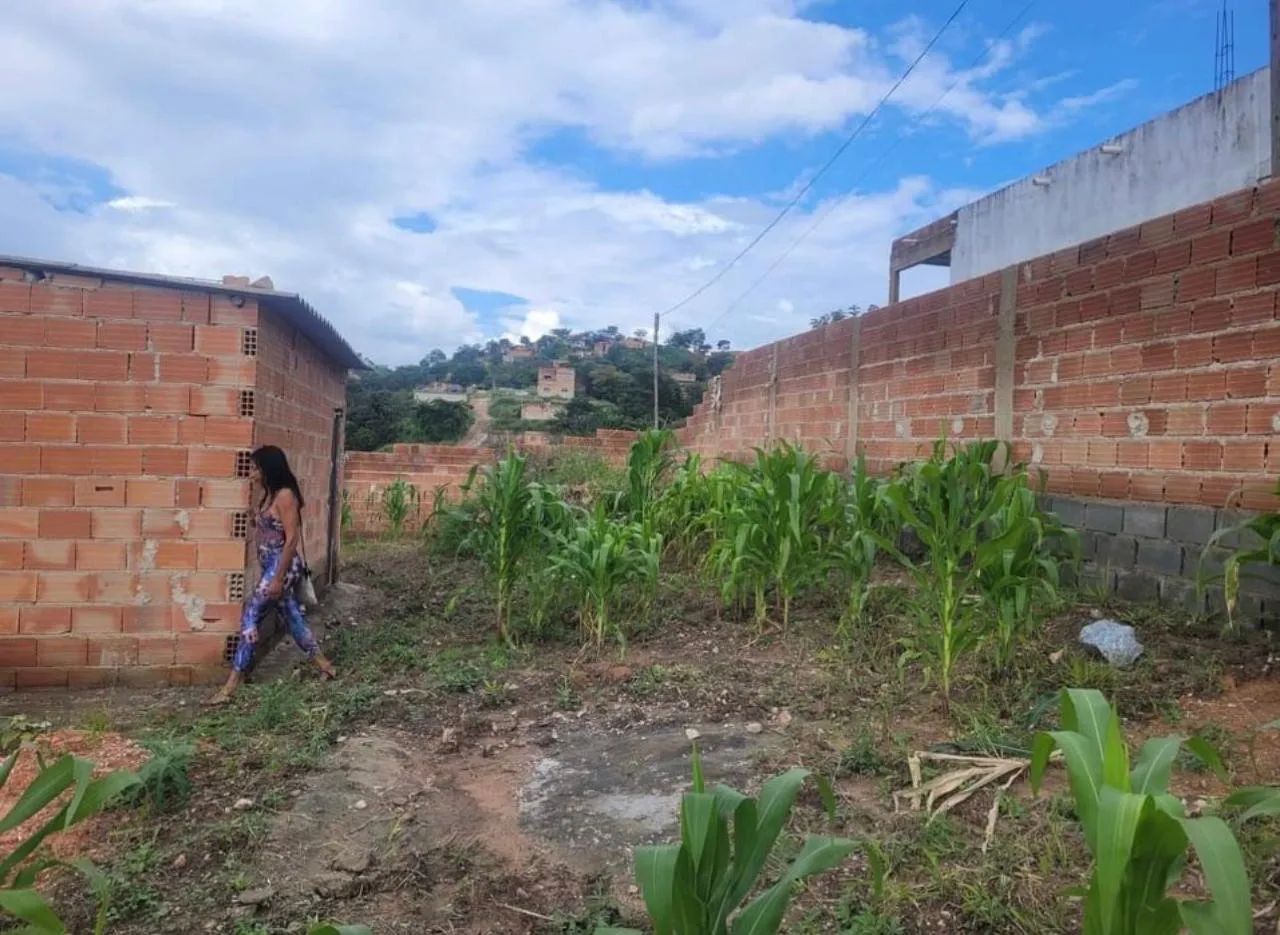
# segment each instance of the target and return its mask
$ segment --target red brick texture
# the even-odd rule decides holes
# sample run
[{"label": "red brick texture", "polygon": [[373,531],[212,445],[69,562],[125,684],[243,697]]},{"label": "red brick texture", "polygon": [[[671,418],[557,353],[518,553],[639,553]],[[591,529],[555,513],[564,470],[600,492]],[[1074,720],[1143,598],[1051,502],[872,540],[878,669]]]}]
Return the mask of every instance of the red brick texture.
[{"label": "red brick texture", "polygon": [[[1280,183],[1267,183],[1017,266],[1014,305],[1011,435],[1017,455],[1047,473],[1049,490],[1073,495],[1274,509],[1275,477],[1280,467]],[[775,437],[799,441],[840,461],[851,447],[864,453],[879,471],[925,453],[936,439],[993,437],[996,432],[996,352],[1003,275],[998,272],[864,314],[858,323],[844,321],[741,354],[681,431],[683,444],[710,457],[738,457]],[[850,437],[850,397],[855,398],[856,432]],[[857,366],[852,363],[854,329],[858,330]]]},{"label": "red brick texture", "polygon": [[[382,492],[397,479],[402,478],[418,489],[419,501],[408,521],[408,528],[415,529],[430,515],[436,489],[442,489],[447,499],[456,499],[473,467],[495,463],[499,454],[496,448],[454,445],[398,444],[384,452],[348,452],[345,457],[344,490],[351,517],[351,532],[357,535],[371,535],[386,532],[386,522],[380,505]],[[519,450],[533,457],[544,457],[557,450],[572,449],[593,452],[612,465],[624,464],[637,432],[603,429],[588,437],[557,437],[533,431],[513,436],[507,441]]]},{"label": "red brick texture", "polygon": [[[222,677],[222,648],[237,628],[240,594],[248,567],[243,515],[250,507],[243,457],[258,438],[297,447],[303,483],[323,508],[327,482],[332,410],[342,406],[345,374],[257,307],[256,301],[57,274],[30,284],[21,270],[0,266],[0,688],[189,683]],[[323,559],[327,515],[321,508],[307,530]]]}]

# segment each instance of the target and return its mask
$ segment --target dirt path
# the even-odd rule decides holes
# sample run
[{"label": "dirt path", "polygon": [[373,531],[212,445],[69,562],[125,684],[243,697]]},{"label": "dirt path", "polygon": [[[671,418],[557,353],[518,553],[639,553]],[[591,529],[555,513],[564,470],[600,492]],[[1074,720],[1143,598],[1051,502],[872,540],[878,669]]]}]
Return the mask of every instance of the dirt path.
[{"label": "dirt path", "polygon": [[468,401],[474,415],[474,421],[466,434],[458,444],[475,447],[481,446],[487,441],[491,421],[489,411],[491,397],[487,394],[473,395]]}]

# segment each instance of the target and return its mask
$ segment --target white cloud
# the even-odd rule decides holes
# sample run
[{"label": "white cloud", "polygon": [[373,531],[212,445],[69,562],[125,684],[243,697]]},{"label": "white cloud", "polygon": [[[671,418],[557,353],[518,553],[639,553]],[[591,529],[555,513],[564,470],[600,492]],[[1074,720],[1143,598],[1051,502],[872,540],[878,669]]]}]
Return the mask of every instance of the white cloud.
[{"label": "white cloud", "polygon": [[517,342],[524,337],[534,341],[561,326],[559,313],[552,309],[529,308],[521,318],[507,318],[503,320],[508,329],[504,336],[509,340]]},{"label": "white cloud", "polygon": [[[0,175],[0,250],[182,275],[271,274],[278,287],[303,292],[364,354],[395,363],[505,330],[518,335],[559,326],[649,327],[652,313],[684,295],[745,243],[777,211],[774,196],[672,200],[645,190],[611,190],[583,173],[528,159],[530,144],[554,129],[574,130],[625,160],[674,160],[749,147],[764,139],[840,129],[870,110],[900,68],[909,33],[891,48],[872,33],[803,17],[811,4],[794,0],[652,0],[648,3],[563,0],[482,0],[426,6],[406,0],[305,0],[283,5],[241,0],[98,0],[69,15],[56,4],[14,6],[0,35],[0,122],[10,143],[25,150],[102,166],[116,187],[87,211],[60,210],[43,180]],[[720,327],[739,347],[802,326],[813,307],[882,300],[888,240],[955,201],[923,179],[843,203],[759,293],[772,324],[729,315]],[[1020,98],[984,90],[995,69],[959,73],[945,57],[932,58],[902,92],[901,107],[919,114],[951,80],[961,81],[941,113],[981,140],[1013,138],[1043,129],[1049,116]],[[813,217],[799,210],[740,267],[686,311],[693,325],[716,316]],[[482,326],[451,292],[458,285],[525,296],[530,306]],[[394,227],[391,217],[420,212],[430,215],[436,230],[420,235]],[[1022,55],[1034,36],[1024,35],[998,50],[1000,68]]]},{"label": "white cloud", "polygon": [[174,202],[137,195],[116,197],[106,202],[106,207],[125,212],[138,212],[175,207]]}]

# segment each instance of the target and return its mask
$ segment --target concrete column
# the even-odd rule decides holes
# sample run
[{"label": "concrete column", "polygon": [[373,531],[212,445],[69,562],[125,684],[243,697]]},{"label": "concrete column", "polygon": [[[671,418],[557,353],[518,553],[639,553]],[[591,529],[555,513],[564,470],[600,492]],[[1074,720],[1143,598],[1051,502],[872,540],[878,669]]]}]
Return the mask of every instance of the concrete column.
[{"label": "concrete column", "polygon": [[767,410],[766,445],[771,444],[776,437],[777,399],[778,373],[778,362],[779,352],[778,343],[773,343],[769,367],[768,406]]},{"label": "concrete column", "polygon": [[859,434],[859,417],[860,385],[859,381],[861,332],[861,316],[853,318],[850,341],[850,367],[847,403],[847,432],[845,454],[851,467],[857,457]]},{"label": "concrete column", "polygon": [[1014,414],[1013,410],[1015,347],[1015,326],[1017,267],[1008,267],[1001,272],[1001,287],[998,302],[998,326],[995,351],[994,433],[996,440],[1011,443],[1013,439]]},{"label": "concrete column", "polygon": [[[894,304],[899,301],[900,289],[900,282],[901,270],[896,268],[891,268],[890,273],[888,300],[888,304]],[[1280,0],[1272,0],[1273,4],[1280,1]]]}]

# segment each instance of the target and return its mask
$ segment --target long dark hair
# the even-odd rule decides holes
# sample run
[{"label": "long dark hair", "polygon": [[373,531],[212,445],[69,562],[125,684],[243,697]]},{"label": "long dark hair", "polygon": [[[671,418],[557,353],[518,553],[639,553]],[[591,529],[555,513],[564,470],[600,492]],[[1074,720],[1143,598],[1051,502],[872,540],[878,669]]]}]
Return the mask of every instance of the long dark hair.
[{"label": "long dark hair", "polygon": [[264,507],[280,490],[287,489],[293,492],[297,500],[299,511],[304,506],[304,501],[298,482],[290,467],[284,451],[277,446],[267,445],[258,448],[252,452],[251,457],[261,473],[265,490],[258,509]]}]

